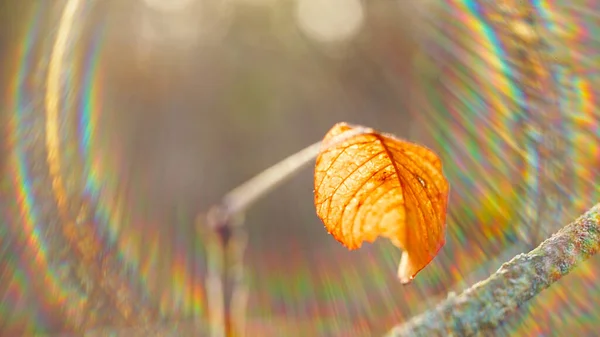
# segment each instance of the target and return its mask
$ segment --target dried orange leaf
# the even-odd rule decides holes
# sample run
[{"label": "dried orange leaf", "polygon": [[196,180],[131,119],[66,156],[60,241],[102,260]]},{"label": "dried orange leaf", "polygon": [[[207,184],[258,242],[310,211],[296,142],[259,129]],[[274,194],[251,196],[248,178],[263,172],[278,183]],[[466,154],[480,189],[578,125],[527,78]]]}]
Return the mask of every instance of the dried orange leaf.
[{"label": "dried orange leaf", "polygon": [[338,123],[326,135],[316,162],[314,182],[315,186],[315,203],[317,214],[331,235],[349,249],[358,249],[364,241],[372,242],[379,236],[385,237],[403,251],[398,271],[398,277],[403,284],[409,283],[435,256],[445,242],[446,214],[449,186],[442,172],[442,164],[437,155],[425,147],[398,139],[391,135],[379,133],[369,128]]}]

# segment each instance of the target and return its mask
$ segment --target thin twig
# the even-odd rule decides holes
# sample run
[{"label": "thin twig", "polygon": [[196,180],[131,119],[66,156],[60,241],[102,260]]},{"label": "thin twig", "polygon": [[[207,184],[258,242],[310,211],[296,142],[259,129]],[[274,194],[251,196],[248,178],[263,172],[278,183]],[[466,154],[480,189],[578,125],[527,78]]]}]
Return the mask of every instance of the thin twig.
[{"label": "thin twig", "polygon": [[230,304],[229,310],[230,320],[229,324],[231,333],[227,336],[232,336],[241,337],[245,335],[246,321],[246,311],[249,292],[245,274],[244,261],[244,253],[247,245],[248,237],[247,233],[239,226],[235,226],[233,230],[231,243],[227,250],[228,264],[230,268],[228,275],[229,286],[231,290],[229,302]]},{"label": "thin twig", "polygon": [[247,240],[247,236],[241,223],[241,217],[232,217],[220,207],[216,206],[210,209],[206,217],[208,226],[199,228],[205,235],[208,265],[206,284],[208,301],[210,332],[212,337],[244,336],[245,328],[247,289],[243,266],[244,253]]},{"label": "thin twig", "polygon": [[[239,215],[254,202],[278,186],[314,159],[318,154],[321,148],[321,142],[319,141],[288,157],[257,175],[231,191],[223,198],[222,205],[226,210],[228,214]],[[356,129],[342,134],[334,138],[326,146],[333,146],[338,143],[362,133],[370,131],[372,129],[361,127],[357,127]]]},{"label": "thin twig", "polygon": [[320,141],[281,161],[230,192],[224,197],[221,203],[210,208],[209,212],[205,215],[198,217],[197,230],[206,243],[207,261],[207,272],[206,285],[210,330],[210,336],[215,337],[243,336],[245,331],[246,307],[248,292],[245,280],[243,259],[248,235],[243,227],[243,212],[254,202],[280,184],[316,157],[320,148]]},{"label": "thin twig", "polygon": [[205,247],[207,258],[207,274],[205,283],[206,289],[210,337],[225,337],[226,333],[225,328],[225,313],[224,278],[224,266],[225,262],[224,243],[219,231],[220,226],[212,210],[206,216],[206,224],[201,216],[198,219],[197,230],[205,243]]},{"label": "thin twig", "polygon": [[238,187],[227,193],[223,200],[223,204],[227,209],[228,213],[233,214],[240,214],[254,202],[278,186],[307,164],[316,157],[320,149],[321,142],[319,141],[288,157],[257,175]]},{"label": "thin twig", "polygon": [[[225,195],[221,203],[212,207],[207,214],[198,217],[197,230],[206,243],[207,260],[207,275],[206,282],[210,332],[212,337],[244,336],[245,331],[246,307],[248,292],[245,280],[243,261],[247,238],[247,234],[243,226],[243,212],[253,203],[292,176],[316,157],[321,149],[321,142],[317,142],[288,157],[257,175]],[[358,128],[334,138],[328,145],[343,141],[348,138],[370,130],[366,128]]]},{"label": "thin twig", "polygon": [[448,298],[433,309],[412,319],[408,322],[397,326],[388,333],[387,337],[412,336],[470,336],[480,333],[490,332],[501,324],[512,312],[565,275],[569,273],[577,264],[591,257],[600,250],[600,204],[598,204],[583,215],[565,227],[527,254],[520,254],[505,264],[495,273],[485,280],[475,284],[460,295]]}]

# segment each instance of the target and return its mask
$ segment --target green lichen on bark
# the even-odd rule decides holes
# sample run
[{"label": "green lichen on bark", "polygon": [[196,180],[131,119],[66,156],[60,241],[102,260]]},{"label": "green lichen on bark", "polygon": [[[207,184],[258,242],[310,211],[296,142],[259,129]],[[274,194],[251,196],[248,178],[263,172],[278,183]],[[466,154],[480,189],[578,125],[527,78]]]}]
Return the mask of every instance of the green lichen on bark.
[{"label": "green lichen on bark", "polygon": [[396,326],[388,333],[387,337],[414,336],[471,336],[492,331],[500,325],[515,310],[568,273],[579,263],[589,258],[600,250],[600,203],[570,224],[566,226],[529,253],[517,255],[510,261],[501,266],[498,271],[485,280],[477,283],[459,295],[451,297],[441,303],[434,309],[412,319],[407,323]]}]

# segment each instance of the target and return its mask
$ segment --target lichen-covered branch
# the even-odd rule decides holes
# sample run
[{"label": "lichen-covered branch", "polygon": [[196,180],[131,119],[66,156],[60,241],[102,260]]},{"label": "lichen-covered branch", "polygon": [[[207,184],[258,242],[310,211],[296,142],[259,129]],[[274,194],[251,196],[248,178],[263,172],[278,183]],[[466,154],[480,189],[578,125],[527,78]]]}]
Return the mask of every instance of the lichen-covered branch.
[{"label": "lichen-covered branch", "polygon": [[600,249],[600,203],[542,243],[538,247],[526,254],[519,254],[510,261],[501,266],[499,270],[487,279],[476,284],[459,295],[450,297],[431,310],[395,327],[388,333],[387,337],[414,336],[470,336],[491,331],[500,325],[509,314],[568,273],[579,263],[596,254]]}]

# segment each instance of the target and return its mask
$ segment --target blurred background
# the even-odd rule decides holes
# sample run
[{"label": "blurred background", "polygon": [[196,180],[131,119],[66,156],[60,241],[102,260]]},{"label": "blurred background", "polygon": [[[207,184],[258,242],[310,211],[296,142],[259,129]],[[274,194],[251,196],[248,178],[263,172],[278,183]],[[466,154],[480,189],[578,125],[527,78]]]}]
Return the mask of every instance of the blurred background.
[{"label": "blurred background", "polygon": [[[284,0],[70,0],[40,1],[4,0],[0,6],[0,53],[1,123],[0,332],[1,336],[90,333],[100,335],[142,326],[163,326],[182,334],[198,333],[207,322],[206,267],[206,239],[195,230],[195,220],[229,191],[284,158],[321,139],[334,124],[341,121],[372,127],[429,146],[441,155],[451,187],[447,243],[438,256],[409,286],[401,286],[395,276],[401,252],[382,240],[350,252],[328,235],[314,211],[312,170],[309,166],[248,210],[244,222],[250,240],[244,257],[249,289],[246,328],[247,336],[375,336],[435,305],[451,291],[459,291],[490,274],[511,257],[530,249],[519,236],[527,195],[522,192],[526,182],[520,128],[536,111],[510,51],[510,33],[488,20],[497,8],[484,1]],[[583,1],[533,1],[544,41],[555,92],[558,121],[566,150],[551,160],[570,163],[566,203],[548,234],[598,202],[599,126],[599,2]],[[600,292],[597,287],[599,258],[593,258],[532,301],[499,330],[498,334],[529,336],[593,335],[598,329]]]}]

